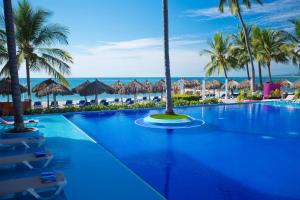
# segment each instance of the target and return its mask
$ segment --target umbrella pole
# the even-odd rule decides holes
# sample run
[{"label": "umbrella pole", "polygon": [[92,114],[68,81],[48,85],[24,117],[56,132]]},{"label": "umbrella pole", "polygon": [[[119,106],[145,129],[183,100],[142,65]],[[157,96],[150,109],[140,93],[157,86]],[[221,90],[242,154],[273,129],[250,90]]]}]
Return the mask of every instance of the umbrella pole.
[{"label": "umbrella pole", "polygon": [[53,94],[54,108],[58,107],[57,106],[56,100],[56,96],[57,95]]},{"label": "umbrella pole", "polygon": [[123,106],[123,98],[121,94],[121,103]]},{"label": "umbrella pole", "polygon": [[98,93],[97,95],[96,93],[95,98],[96,105],[98,105]]},{"label": "umbrella pole", "polygon": [[10,98],[8,94],[7,96],[7,102],[11,101],[10,100]]},{"label": "umbrella pole", "polygon": [[48,93],[47,98],[47,108],[49,108],[50,104],[50,97]]}]

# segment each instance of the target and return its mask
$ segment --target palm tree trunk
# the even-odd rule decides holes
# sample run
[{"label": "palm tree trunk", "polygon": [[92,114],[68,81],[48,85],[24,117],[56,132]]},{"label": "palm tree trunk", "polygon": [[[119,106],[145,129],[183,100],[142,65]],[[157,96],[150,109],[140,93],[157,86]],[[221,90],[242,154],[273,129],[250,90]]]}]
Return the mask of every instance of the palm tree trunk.
[{"label": "palm tree trunk", "polygon": [[242,17],[239,4],[239,1],[236,1],[237,5],[237,11],[238,17],[242,26],[243,31],[245,36],[245,42],[246,46],[250,61],[251,65],[252,72],[251,85],[251,89],[253,93],[255,89],[255,87],[254,89],[255,81],[255,71],[253,59],[252,54],[251,48],[249,42],[249,37],[248,33],[246,29],[246,26]]},{"label": "palm tree trunk", "polygon": [[171,96],[171,80],[170,69],[169,50],[169,42],[168,23],[168,0],[162,0],[163,12],[163,25],[164,43],[164,54],[165,68],[165,72],[166,96],[166,109],[165,113],[168,114],[174,114]]},{"label": "palm tree trunk", "polygon": [[24,126],[23,115],[23,106],[21,100],[21,93],[19,85],[19,81],[17,64],[16,49],[16,45],[14,27],[12,8],[11,0],[3,0],[4,12],[5,17],[5,21],[7,40],[7,46],[9,58],[9,66],[11,79],[12,97],[13,101],[14,117],[14,131],[19,132],[23,131],[25,130]]},{"label": "palm tree trunk", "polygon": [[47,98],[47,108],[51,107],[50,106],[50,97],[48,93]]},{"label": "palm tree trunk", "polygon": [[272,82],[272,77],[270,67],[270,63],[271,62],[267,63],[268,73],[269,78],[269,82],[273,83]]},{"label": "palm tree trunk", "polygon": [[248,63],[246,63],[246,67],[247,75],[247,79],[250,80],[251,79],[250,76],[249,71],[249,67]]},{"label": "palm tree trunk", "polygon": [[228,81],[227,70],[226,72],[225,68],[222,69],[224,69],[225,81],[225,99],[229,98],[228,97]]},{"label": "palm tree trunk", "polygon": [[28,97],[30,104],[31,107],[31,99],[32,101],[31,93],[30,74],[30,64],[28,59],[26,59],[26,73],[27,87],[27,91]]},{"label": "palm tree trunk", "polygon": [[261,64],[259,61],[258,63],[259,77],[260,87],[264,86],[263,85],[262,77]]}]

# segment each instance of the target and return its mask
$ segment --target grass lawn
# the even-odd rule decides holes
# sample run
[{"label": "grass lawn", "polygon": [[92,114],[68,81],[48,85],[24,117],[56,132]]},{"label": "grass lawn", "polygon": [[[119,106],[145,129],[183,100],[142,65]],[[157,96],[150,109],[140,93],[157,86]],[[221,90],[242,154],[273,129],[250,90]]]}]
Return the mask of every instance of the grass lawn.
[{"label": "grass lawn", "polygon": [[154,114],[149,117],[151,117],[155,119],[171,120],[185,119],[189,118],[185,115],[181,114],[175,114],[171,115],[165,114]]}]

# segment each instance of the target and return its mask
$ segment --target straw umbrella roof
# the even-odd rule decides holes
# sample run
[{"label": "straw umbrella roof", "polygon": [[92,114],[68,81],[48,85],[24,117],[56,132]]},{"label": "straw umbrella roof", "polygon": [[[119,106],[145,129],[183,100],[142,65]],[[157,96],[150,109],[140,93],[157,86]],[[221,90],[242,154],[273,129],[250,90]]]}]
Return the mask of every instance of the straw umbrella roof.
[{"label": "straw umbrella roof", "polygon": [[88,96],[100,94],[104,93],[108,93],[110,94],[114,93],[114,89],[108,85],[107,85],[103,83],[98,80],[94,80],[96,81],[90,83],[84,87],[79,91],[79,95],[82,96]]},{"label": "straw umbrella roof", "polygon": [[[123,94],[127,93],[125,91],[125,85],[119,80],[117,81],[113,84],[112,85],[111,87],[115,90],[115,93],[120,93],[118,94],[125,93]],[[123,91],[120,91],[121,90]]]},{"label": "straw umbrella roof", "polygon": [[84,82],[72,89],[72,90],[74,93],[78,93],[85,87],[89,84],[91,83],[87,80],[87,81]]},{"label": "straw umbrella roof", "polygon": [[147,80],[143,83],[143,87],[144,86],[146,92],[148,93],[152,93],[153,91],[153,84]]},{"label": "straw umbrella roof", "polygon": [[242,89],[250,89],[251,87],[251,81],[249,80],[244,80],[240,82],[237,88]]},{"label": "straw umbrella roof", "polygon": [[[228,83],[228,89],[233,90],[231,89],[235,89],[239,87],[239,83],[238,82],[233,80],[229,80]],[[225,85],[224,86],[225,88]]]},{"label": "straw umbrella roof", "polygon": [[190,81],[190,83],[191,87],[195,88],[201,86],[201,83],[197,80],[194,80]]},{"label": "straw umbrella roof", "polygon": [[[0,82],[0,94],[4,95],[8,95],[12,94],[11,84],[11,80],[9,79],[2,79]],[[22,93],[26,92],[27,90],[27,88],[23,87],[25,86],[19,85],[21,92]]]},{"label": "straw umbrella roof", "polygon": [[286,79],[284,80],[280,80],[275,83],[277,83],[281,85],[281,87],[293,87],[293,83]]},{"label": "straw umbrella roof", "polygon": [[192,88],[192,86],[191,81],[187,80],[183,78],[179,79],[181,80],[177,80],[177,81],[173,83],[179,86],[180,84],[184,84],[182,85],[186,88]]},{"label": "straw umbrella roof", "polygon": [[37,92],[44,89],[45,88],[53,83],[57,83],[55,81],[51,79],[46,79],[48,80],[45,80],[40,83],[36,85],[32,88],[32,92],[36,93]]},{"label": "straw umbrella roof", "polygon": [[40,97],[50,95],[50,94],[57,95],[71,95],[73,94],[71,90],[70,90],[66,87],[61,84],[57,83],[53,82],[55,83],[52,83],[46,87],[36,92],[36,96]]},{"label": "straw umbrella roof", "polygon": [[143,84],[139,82],[136,80],[129,82],[126,86],[127,91],[132,94],[141,93],[145,92],[146,90]]},{"label": "straw umbrella roof", "polygon": [[297,81],[293,83],[293,88],[298,89],[300,88],[300,80]]},{"label": "straw umbrella roof", "polygon": [[159,93],[160,93],[164,92],[166,88],[165,83],[166,82],[162,79],[160,80],[155,83],[154,83],[153,87],[153,91]]},{"label": "straw umbrella roof", "polygon": [[180,89],[178,85],[174,83],[175,84],[172,84],[171,88],[172,86],[172,90],[175,94],[180,92]]},{"label": "straw umbrella roof", "polygon": [[206,81],[205,84],[205,88],[208,89],[212,90],[213,89],[220,89],[222,87],[222,83],[220,81],[216,80],[212,80],[210,81]]}]

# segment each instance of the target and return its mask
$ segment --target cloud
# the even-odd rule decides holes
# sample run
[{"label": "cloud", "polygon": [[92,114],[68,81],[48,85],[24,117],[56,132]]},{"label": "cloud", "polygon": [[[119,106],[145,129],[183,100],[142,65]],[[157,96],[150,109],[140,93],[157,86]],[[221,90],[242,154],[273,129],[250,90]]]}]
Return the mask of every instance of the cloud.
[{"label": "cloud", "polygon": [[[162,38],[144,38],[136,40],[106,42],[102,41],[93,46],[75,46],[72,52],[75,61],[72,70],[72,76],[80,77],[95,76],[113,77],[120,76],[163,76],[164,72],[163,51],[163,42]],[[170,48],[171,70],[172,74],[176,76],[199,76],[203,75],[202,67],[208,60],[208,58],[199,56],[200,50],[206,41],[193,36],[174,37],[170,39]]]},{"label": "cloud", "polygon": [[[243,8],[243,14],[246,18],[251,16],[250,22],[261,25],[271,24],[275,25],[279,23],[285,22],[293,18],[300,18],[300,0],[277,0],[272,2],[261,5],[257,4],[253,4],[251,9]],[[232,16],[229,8],[227,7],[224,8],[224,13],[219,13],[217,6],[215,7],[200,9],[194,9],[185,11],[186,16],[191,17],[196,17],[202,20],[211,20],[230,17]]]}]

